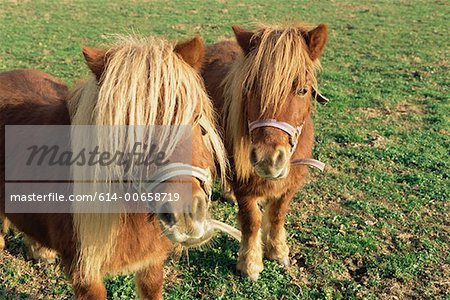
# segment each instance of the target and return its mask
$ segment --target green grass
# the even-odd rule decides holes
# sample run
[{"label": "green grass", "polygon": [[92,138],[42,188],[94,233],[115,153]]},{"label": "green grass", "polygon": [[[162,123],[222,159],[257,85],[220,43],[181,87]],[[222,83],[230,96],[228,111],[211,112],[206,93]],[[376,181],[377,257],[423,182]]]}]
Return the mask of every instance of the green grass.
[{"label": "green grass", "polygon": [[[88,73],[82,58],[80,45],[99,45],[107,42],[110,34],[134,32],[162,35],[172,39],[185,39],[198,33],[209,43],[231,36],[230,25],[237,24],[251,26],[259,22],[269,23],[288,20],[301,20],[316,24],[323,22],[330,26],[329,41],[322,60],[323,70],[320,77],[321,90],[332,100],[326,107],[318,107],[315,114],[316,134],[315,156],[328,164],[328,170],[323,175],[311,170],[310,181],[293,202],[286,225],[293,263],[287,270],[267,260],[259,281],[255,283],[235,275],[234,269],[238,244],[225,237],[219,237],[209,249],[190,251],[188,256],[173,259],[167,263],[164,295],[169,299],[450,299],[450,227],[449,198],[450,194],[449,127],[449,48],[448,19],[450,7],[446,1],[290,1],[268,0],[260,3],[256,1],[174,1],[167,3],[160,1],[0,1],[0,70],[19,68],[37,68],[62,78],[71,84]],[[0,256],[0,299],[37,298],[54,299],[71,297],[71,289],[58,266],[37,265],[24,259],[21,235],[8,235],[9,246]],[[132,276],[110,278],[106,280],[109,298],[117,299],[135,298]],[[213,209],[216,216],[229,222],[235,222],[236,208],[227,203],[216,202]]]}]

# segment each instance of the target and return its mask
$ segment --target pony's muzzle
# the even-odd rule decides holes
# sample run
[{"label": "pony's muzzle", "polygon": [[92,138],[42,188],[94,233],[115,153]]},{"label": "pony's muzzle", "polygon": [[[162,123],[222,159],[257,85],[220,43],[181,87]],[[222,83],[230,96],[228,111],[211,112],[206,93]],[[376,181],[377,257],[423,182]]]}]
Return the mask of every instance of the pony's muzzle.
[{"label": "pony's muzzle", "polygon": [[256,146],[252,146],[250,154],[250,159],[251,163],[254,167],[257,174],[261,177],[269,179],[279,179],[284,178],[287,174],[289,166],[289,161],[290,157],[289,148],[282,146],[277,146],[273,148],[275,149],[264,150]]},{"label": "pony's muzzle", "polygon": [[192,197],[192,201],[185,201],[185,203],[178,203],[182,207],[170,202],[166,203],[161,207],[162,211],[158,215],[166,236],[173,242],[183,244],[191,244],[193,240],[202,240],[208,230],[208,216],[209,198],[205,191],[199,188]]}]

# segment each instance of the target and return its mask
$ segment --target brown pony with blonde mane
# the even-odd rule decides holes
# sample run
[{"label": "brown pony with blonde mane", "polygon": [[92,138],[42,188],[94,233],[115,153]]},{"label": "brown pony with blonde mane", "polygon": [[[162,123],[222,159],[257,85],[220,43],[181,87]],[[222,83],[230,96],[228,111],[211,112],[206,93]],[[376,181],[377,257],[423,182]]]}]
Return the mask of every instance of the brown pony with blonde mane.
[{"label": "brown pony with blonde mane", "polygon": [[[208,91],[221,118],[225,137],[225,144],[233,167],[230,196],[236,198],[239,206],[238,218],[241,226],[243,236],[238,258],[237,269],[252,279],[257,280],[263,268],[263,255],[284,265],[289,264],[289,249],[287,244],[284,222],[290,201],[305,181],[308,171],[305,161],[310,161],[314,137],[313,123],[311,118],[312,104],[312,96],[317,90],[316,72],[320,67],[319,59],[327,39],[327,26],[322,24],[315,28],[301,23],[285,26],[263,26],[255,32],[245,30],[238,26],[232,26],[237,42],[227,41],[219,42],[207,48],[202,74]],[[293,160],[303,161],[301,165],[290,165]],[[258,204],[266,206],[262,215]]]},{"label": "brown pony with blonde mane", "polygon": [[[87,125],[190,125],[192,129],[192,166],[224,174],[226,166],[225,153],[214,123],[213,109],[198,72],[201,66],[204,54],[204,43],[198,38],[174,46],[170,43],[160,39],[123,38],[107,51],[95,48],[84,48],[83,53],[94,77],[78,85],[70,92],[58,93],[49,78],[64,87],[58,80],[42,72],[22,70],[0,73],[0,101],[2,134],[1,145],[4,150],[5,125],[56,125],[60,124]],[[205,242],[211,234],[208,212],[211,182],[203,182],[193,176],[188,181],[192,188],[192,211],[176,213],[120,213],[22,214],[5,212],[5,198],[0,203],[0,215],[7,218],[19,229],[44,246],[55,250],[61,255],[61,262],[72,283],[77,299],[106,299],[106,290],[102,281],[106,274],[136,272],[136,285],[142,299],[162,299],[163,264],[173,243],[190,246]],[[126,148],[122,143],[127,143],[123,136],[113,136],[114,140],[108,140],[109,137],[100,137],[99,143]],[[5,192],[5,159],[2,153],[1,195]],[[170,182],[186,182],[186,176],[171,177]],[[74,211],[82,211],[83,207],[74,206]],[[74,190],[78,187],[75,181]],[[43,91],[38,90],[44,85]]]}]

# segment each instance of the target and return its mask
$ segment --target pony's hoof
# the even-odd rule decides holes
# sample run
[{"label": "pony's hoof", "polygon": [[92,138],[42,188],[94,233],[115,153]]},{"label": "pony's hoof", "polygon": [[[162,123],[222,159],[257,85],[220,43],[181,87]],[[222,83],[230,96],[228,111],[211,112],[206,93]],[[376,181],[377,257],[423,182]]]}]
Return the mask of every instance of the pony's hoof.
[{"label": "pony's hoof", "polygon": [[247,277],[252,281],[254,282],[258,281],[259,277],[259,273],[251,274],[245,274],[241,273],[241,276],[243,277]]},{"label": "pony's hoof", "polygon": [[279,264],[284,267],[288,267],[290,264],[290,260],[288,255],[266,255],[268,254],[264,255],[269,259],[278,263]]},{"label": "pony's hoof", "polygon": [[284,267],[288,267],[290,264],[290,260],[288,256],[285,257],[278,260],[278,263]]},{"label": "pony's hoof", "polygon": [[56,262],[56,254],[55,257],[51,258],[40,258],[36,260],[39,262],[43,262],[45,264],[55,264]]},{"label": "pony's hoof", "polygon": [[257,281],[259,278],[259,276],[263,269],[263,263],[261,262],[245,262],[241,261],[240,263],[239,261],[236,267],[241,276],[246,277],[253,281]]},{"label": "pony's hoof", "polygon": [[246,277],[250,279],[250,280],[254,282],[258,281],[260,273],[247,273],[246,271],[238,270],[239,273],[241,277]]},{"label": "pony's hoof", "polygon": [[223,197],[225,200],[227,202],[234,205],[237,203],[237,200],[233,192],[228,191],[223,193]]},{"label": "pony's hoof", "polygon": [[47,264],[54,264],[56,261],[57,253],[54,251],[47,248],[41,248],[40,250],[34,251],[29,255],[33,260],[37,262],[41,262]]},{"label": "pony's hoof", "polygon": [[288,267],[290,265],[289,252],[289,248],[286,243],[280,243],[277,247],[266,245],[264,251],[264,256],[270,260],[275,261],[284,267]]},{"label": "pony's hoof", "polygon": [[37,242],[34,241],[27,237],[25,237],[25,243],[27,255],[28,257],[36,262],[40,262],[48,264],[52,264],[56,262],[57,252],[53,250],[43,246]]}]

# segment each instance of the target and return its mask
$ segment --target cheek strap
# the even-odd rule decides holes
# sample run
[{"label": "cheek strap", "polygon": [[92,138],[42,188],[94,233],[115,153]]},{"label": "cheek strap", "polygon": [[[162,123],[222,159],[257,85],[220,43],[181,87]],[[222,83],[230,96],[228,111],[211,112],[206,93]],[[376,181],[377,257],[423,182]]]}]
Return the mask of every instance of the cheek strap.
[{"label": "cheek strap", "polygon": [[319,169],[322,173],[326,165],[324,163],[318,160],[312,159],[295,159],[291,161],[291,165],[295,166],[298,165],[306,165]]}]

